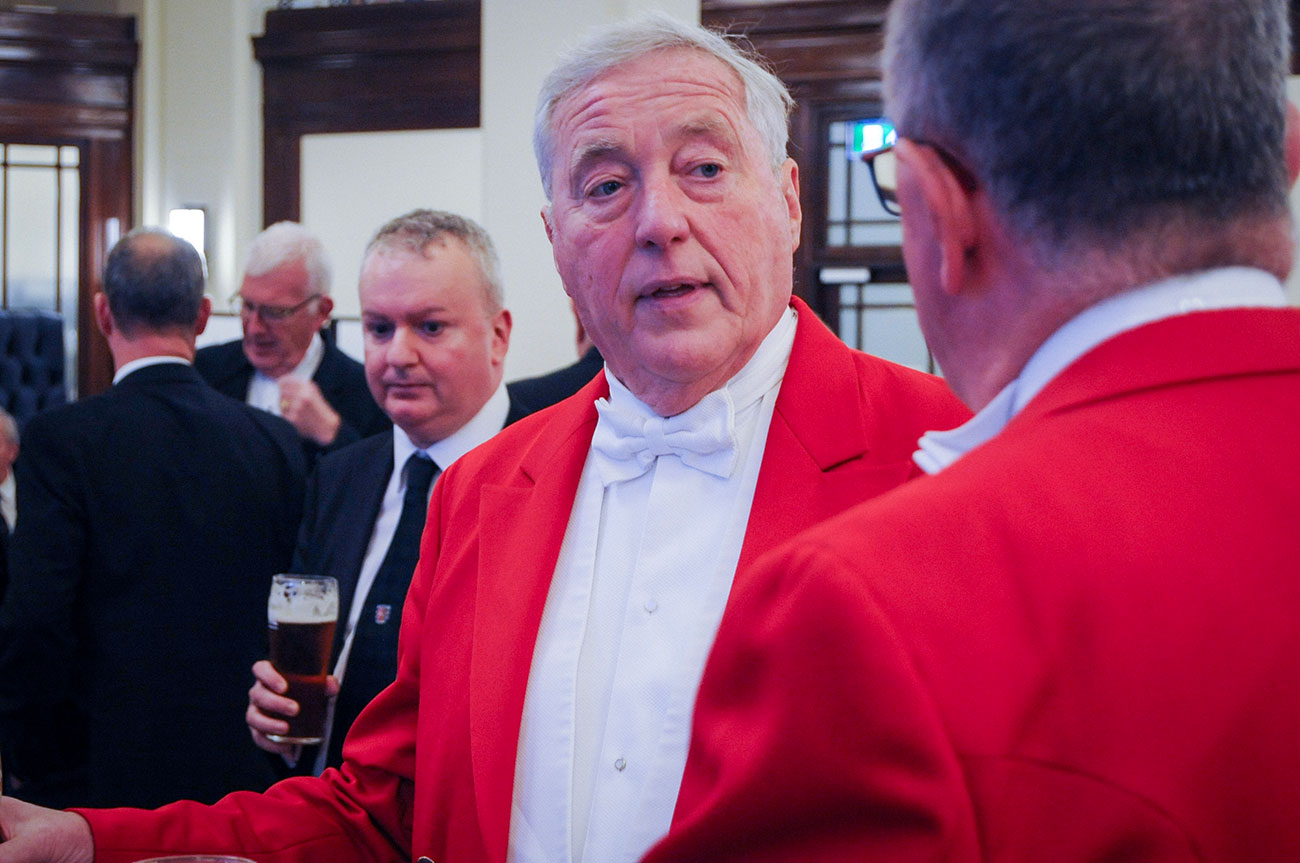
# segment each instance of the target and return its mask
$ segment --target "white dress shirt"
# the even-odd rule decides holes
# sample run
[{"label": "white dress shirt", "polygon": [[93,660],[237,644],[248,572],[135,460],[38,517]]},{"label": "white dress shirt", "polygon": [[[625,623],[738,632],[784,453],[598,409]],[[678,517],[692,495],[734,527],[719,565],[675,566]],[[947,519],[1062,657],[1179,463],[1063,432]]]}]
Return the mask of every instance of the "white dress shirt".
[{"label": "white dress shirt", "polygon": [[0,514],[3,514],[5,525],[11,534],[16,524],[17,513],[16,502],[16,481],[12,467],[6,475],[4,480],[0,484]]},{"label": "white dress shirt", "polygon": [[[595,449],[587,456],[541,622],[526,694],[517,760],[508,857],[514,863],[633,863],[668,831],[684,768],[696,692],[734,577],[775,403],[794,339],[795,312],[785,313],[745,367],[721,390],[705,399],[725,399],[734,417],[734,467],[725,478],[691,467],[672,453],[655,456],[643,474],[604,482]],[[608,372],[611,405],[643,416],[648,430],[664,422]]]},{"label": "white dress shirt", "polygon": [[1086,309],[1061,327],[1037,349],[1020,373],[968,422],[952,430],[927,432],[919,441],[919,448],[912,458],[926,473],[933,474],[943,470],[971,450],[996,436],[1022,408],[1064,369],[1093,348],[1116,335],[1154,321],[1198,311],[1254,307],[1281,307],[1287,303],[1281,283],[1271,274],[1251,268],[1233,267],[1174,277],[1110,297]]},{"label": "white dress shirt", "polygon": [[[344,640],[333,673],[342,682],[344,678],[356,625],[365,606],[367,597],[391,542],[400,518],[406,487],[406,473],[404,469],[410,456],[420,450],[400,427],[393,425],[394,469],[389,478],[363,561],[347,619]],[[454,461],[495,435],[504,426],[509,410],[509,398],[503,382],[474,417],[454,433],[422,450],[442,470],[447,469]],[[323,771],[329,750],[329,740],[332,730],[334,702],[330,701],[324,738],[320,746],[314,769],[317,774]]]},{"label": "white dress shirt", "polygon": [[[246,399],[247,404],[279,416],[281,416],[279,383],[277,378],[271,378],[256,368],[250,379]],[[302,380],[311,380],[317,372],[324,356],[324,343],[318,331],[313,337],[299,364],[284,375]]]}]

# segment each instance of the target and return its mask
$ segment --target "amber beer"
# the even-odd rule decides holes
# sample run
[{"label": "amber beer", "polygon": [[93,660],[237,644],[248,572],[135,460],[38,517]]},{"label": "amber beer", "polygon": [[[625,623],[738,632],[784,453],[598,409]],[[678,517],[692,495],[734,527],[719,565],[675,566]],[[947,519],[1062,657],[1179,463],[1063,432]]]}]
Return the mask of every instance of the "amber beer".
[{"label": "amber beer", "polygon": [[268,621],[271,665],[289,682],[286,696],[300,704],[297,716],[285,717],[290,727],[285,735],[268,734],[269,739],[284,743],[317,744],[323,740],[327,707],[326,680],[329,660],[338,614],[338,591],[336,579],[329,577],[287,575],[275,575],[268,603]]}]

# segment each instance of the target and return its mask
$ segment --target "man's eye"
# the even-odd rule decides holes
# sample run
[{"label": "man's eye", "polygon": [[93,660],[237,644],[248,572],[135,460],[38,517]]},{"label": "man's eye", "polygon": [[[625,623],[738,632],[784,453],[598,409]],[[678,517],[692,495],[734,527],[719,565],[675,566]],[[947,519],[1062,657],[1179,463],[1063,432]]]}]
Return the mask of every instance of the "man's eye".
[{"label": "man's eye", "polygon": [[376,338],[384,338],[391,334],[393,328],[391,324],[385,323],[367,323],[364,327],[366,333]]},{"label": "man's eye", "polygon": [[421,324],[421,331],[426,334],[431,335],[436,335],[444,328],[445,324],[440,321],[427,321]]},{"label": "man's eye", "polygon": [[709,179],[716,177],[720,174],[722,169],[720,165],[716,163],[708,163],[697,166],[694,170],[701,177]]},{"label": "man's eye", "polygon": [[592,189],[590,193],[591,197],[607,197],[613,194],[622,188],[623,184],[619,181],[613,180],[609,180],[599,184]]}]

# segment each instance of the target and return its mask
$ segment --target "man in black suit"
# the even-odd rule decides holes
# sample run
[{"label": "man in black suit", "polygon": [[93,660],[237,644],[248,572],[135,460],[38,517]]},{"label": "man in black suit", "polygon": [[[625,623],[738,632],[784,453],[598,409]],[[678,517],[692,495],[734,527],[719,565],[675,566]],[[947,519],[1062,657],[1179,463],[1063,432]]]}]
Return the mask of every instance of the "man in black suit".
[{"label": "man in black suit", "polygon": [[432,477],[453,461],[527,413],[501,381],[511,327],[510,313],[504,308],[496,255],[486,231],[470,220],[444,212],[417,210],[383,225],[371,241],[364,256],[359,285],[368,383],[377,403],[392,417],[394,428],[322,458],[310,482],[293,568],[296,572],[334,576],[340,582],[340,620],[333,649],[334,676],[343,682],[332,710],[328,744],[303,754],[293,745],[275,743],[265,735],[285,732],[288,724],[275,716],[293,713],[297,703],[278,695],[286,684],[267,661],[257,663],[246,718],[257,746],[284,755],[302,773],[340,764],[343,738],[360,708],[394,678],[401,607],[416,560]]},{"label": "man in black suit", "polygon": [[576,345],[579,358],[576,362],[539,376],[518,380],[509,384],[513,396],[532,413],[556,403],[575,393],[592,379],[603,368],[604,362],[600,353],[586,334],[585,329],[575,310],[574,314],[577,328]]},{"label": "man in black suit", "polygon": [[93,296],[95,320],[107,339],[118,372],[108,392],[39,413],[28,422],[16,470],[22,513],[12,541],[10,584],[0,611],[0,712],[7,742],[28,761],[3,765],[22,782],[16,795],[70,804],[153,806],[183,797],[211,801],[234,789],[263,787],[273,776],[264,759],[250,756],[237,711],[246,694],[248,664],[266,650],[266,604],[271,575],[289,565],[304,489],[306,464],[298,437],[286,422],[214,392],[193,369],[194,341],[208,319],[202,264],[192,246],[160,230],[142,229],[130,233],[109,253],[102,292]]},{"label": "man in black suit", "polygon": [[313,234],[295,222],[279,222],[267,228],[254,239],[237,301],[243,329],[243,339],[199,349],[194,366],[207,381],[223,393],[287,419],[313,447],[334,449],[389,428],[390,423],[368,392],[362,366],[320,335],[332,312],[329,269],[323,246]]}]

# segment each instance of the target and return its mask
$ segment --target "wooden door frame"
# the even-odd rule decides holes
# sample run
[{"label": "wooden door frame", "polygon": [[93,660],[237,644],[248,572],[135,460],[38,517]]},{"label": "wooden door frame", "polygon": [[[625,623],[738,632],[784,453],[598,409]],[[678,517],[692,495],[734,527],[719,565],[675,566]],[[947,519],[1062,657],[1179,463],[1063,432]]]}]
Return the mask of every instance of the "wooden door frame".
[{"label": "wooden door frame", "polygon": [[77,386],[79,396],[100,392],[112,384],[113,362],[107,344],[94,324],[92,297],[100,288],[106,257],[113,241],[132,226],[133,172],[132,138],[134,74],[139,54],[134,17],[67,13],[47,14],[0,11],[0,136],[5,142],[74,145],[80,147],[80,237],[78,314]]},{"label": "wooden door frame", "polygon": [[480,68],[481,16],[479,0],[442,0],[424,3],[404,3],[274,10],[266,12],[265,34],[252,40],[254,53],[263,70],[263,224],[301,218],[301,139],[305,134],[462,128],[477,128],[480,123]]}]

